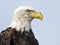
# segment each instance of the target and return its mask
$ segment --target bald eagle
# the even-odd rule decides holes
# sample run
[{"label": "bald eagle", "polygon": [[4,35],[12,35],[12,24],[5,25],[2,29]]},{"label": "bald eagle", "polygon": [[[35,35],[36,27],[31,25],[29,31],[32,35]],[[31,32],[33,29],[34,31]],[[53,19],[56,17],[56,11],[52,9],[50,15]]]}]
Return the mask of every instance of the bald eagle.
[{"label": "bald eagle", "polygon": [[36,38],[35,37],[33,31],[32,33],[31,24],[32,19],[37,18],[37,19],[41,19],[42,21],[43,17],[44,16],[40,13],[42,12],[39,12],[30,6],[23,6],[18,8],[14,11],[14,13],[13,18],[11,23],[5,30],[0,33],[0,45],[39,45],[39,44]]}]

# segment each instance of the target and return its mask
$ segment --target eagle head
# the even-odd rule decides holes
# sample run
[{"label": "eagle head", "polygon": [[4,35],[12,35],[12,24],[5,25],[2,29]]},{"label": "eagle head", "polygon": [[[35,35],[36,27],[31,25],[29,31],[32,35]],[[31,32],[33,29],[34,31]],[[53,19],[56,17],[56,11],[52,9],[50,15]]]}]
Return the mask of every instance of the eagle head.
[{"label": "eagle head", "polygon": [[22,7],[18,7],[14,12],[14,15],[12,21],[10,25],[10,27],[15,28],[16,28],[17,31],[21,31],[20,30],[22,31],[27,30],[25,31],[29,31],[30,27],[31,28],[30,24],[32,19],[37,18],[37,19],[41,19],[42,21],[43,17],[42,13],[36,10],[30,6],[20,6]]}]

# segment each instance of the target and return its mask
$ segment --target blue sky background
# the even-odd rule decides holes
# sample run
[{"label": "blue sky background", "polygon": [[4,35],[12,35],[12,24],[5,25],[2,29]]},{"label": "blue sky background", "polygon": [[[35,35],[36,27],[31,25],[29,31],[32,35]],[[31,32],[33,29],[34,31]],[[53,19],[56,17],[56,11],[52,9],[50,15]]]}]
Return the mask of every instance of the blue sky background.
[{"label": "blue sky background", "polygon": [[33,20],[31,24],[33,32],[34,32],[35,36],[39,42],[39,45],[60,45],[60,0],[0,0],[0,32],[6,28],[7,27],[8,27],[12,19],[14,10],[18,7],[21,6],[25,6],[26,5],[34,7],[35,9],[42,12],[44,16],[44,18],[42,22],[40,20],[36,19]]}]

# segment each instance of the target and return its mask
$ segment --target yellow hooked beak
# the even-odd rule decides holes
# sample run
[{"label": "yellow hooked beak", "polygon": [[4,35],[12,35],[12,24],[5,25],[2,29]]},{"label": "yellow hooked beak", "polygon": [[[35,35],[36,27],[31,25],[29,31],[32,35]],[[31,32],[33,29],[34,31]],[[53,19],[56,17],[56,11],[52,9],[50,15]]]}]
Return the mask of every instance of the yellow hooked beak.
[{"label": "yellow hooked beak", "polygon": [[34,18],[41,19],[42,21],[43,17],[42,13],[38,12],[33,12],[28,15]]}]

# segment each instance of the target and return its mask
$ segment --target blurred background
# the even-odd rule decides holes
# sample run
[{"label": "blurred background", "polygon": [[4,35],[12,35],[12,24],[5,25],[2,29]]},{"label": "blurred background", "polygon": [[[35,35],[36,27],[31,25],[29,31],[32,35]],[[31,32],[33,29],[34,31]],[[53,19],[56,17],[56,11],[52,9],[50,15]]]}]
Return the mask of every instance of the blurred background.
[{"label": "blurred background", "polygon": [[8,27],[12,19],[14,10],[20,6],[31,6],[37,10],[41,12],[42,12],[42,13],[44,17],[43,21],[36,19],[32,20],[31,26],[33,31],[35,35],[35,36],[39,42],[39,45],[60,45],[60,0],[0,0],[0,32]]}]

